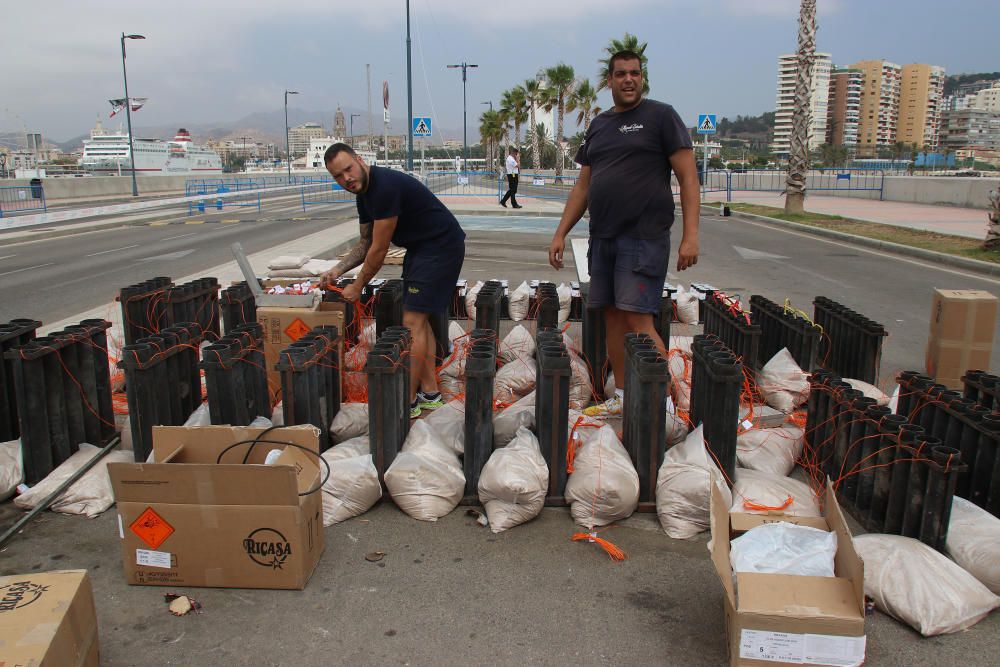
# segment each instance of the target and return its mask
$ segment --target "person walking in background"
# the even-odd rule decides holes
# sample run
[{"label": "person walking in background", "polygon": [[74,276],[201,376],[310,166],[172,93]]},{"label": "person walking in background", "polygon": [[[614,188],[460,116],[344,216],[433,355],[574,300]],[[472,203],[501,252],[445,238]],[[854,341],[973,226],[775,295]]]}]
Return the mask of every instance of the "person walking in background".
[{"label": "person walking in background", "polygon": [[519,177],[519,168],[520,164],[519,157],[519,151],[517,147],[511,146],[509,149],[509,154],[506,158],[506,170],[508,185],[508,189],[501,200],[500,205],[506,209],[506,203],[509,199],[514,210],[523,207],[516,202],[516,195],[518,187]]},{"label": "person walking in background", "polygon": [[682,271],[697,263],[700,185],[689,131],[671,105],[642,97],[643,79],[641,58],[633,51],[619,51],[608,61],[607,80],[615,106],[594,118],[574,160],[581,165],[579,178],[571,191],[549,249],[549,262],[555,269],[562,269],[566,236],[589,208],[590,214],[590,247],[588,258],[590,278],[589,307],[602,307],[606,326],[607,350],[617,389],[604,403],[585,409],[585,415],[619,415],[622,409],[624,370],[624,340],[626,332],[648,333],[662,356],[667,353],[654,324],[653,315],[659,311],[670,251],[670,231],[674,218],[674,203],[670,185],[672,171],[678,178],[683,216],[683,231],[678,250],[677,269]]},{"label": "person walking in background", "polygon": [[444,405],[436,380],[436,340],[429,321],[429,313],[446,313],[464,262],[465,234],[454,215],[423,183],[403,172],[366,164],[348,144],[336,143],[327,149],[324,158],[326,168],[340,186],[355,194],[360,226],[360,241],[340,262],[320,277],[320,288],[329,287],[346,272],[360,264],[361,268],[353,282],[342,290],[345,301],[357,302],[363,289],[382,267],[390,243],[406,249],[403,265],[403,325],[411,330],[411,370],[410,418],[419,417],[422,410],[432,410]]}]

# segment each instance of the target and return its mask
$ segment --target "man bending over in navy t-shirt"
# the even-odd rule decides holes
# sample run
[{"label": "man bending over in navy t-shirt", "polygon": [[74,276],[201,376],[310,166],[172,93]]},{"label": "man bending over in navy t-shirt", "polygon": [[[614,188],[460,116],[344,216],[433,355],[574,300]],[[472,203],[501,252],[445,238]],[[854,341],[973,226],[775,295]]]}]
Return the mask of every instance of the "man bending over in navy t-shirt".
[{"label": "man bending over in navy t-shirt", "polygon": [[402,172],[376,166],[369,166],[347,144],[335,143],[327,149],[324,160],[327,169],[341,187],[355,194],[360,226],[360,241],[337,265],[321,277],[320,286],[326,286],[354,267],[362,265],[353,283],[343,289],[343,299],[356,303],[363,289],[382,267],[390,243],[406,249],[403,267],[403,323],[412,333],[410,417],[419,417],[422,408],[432,410],[443,405],[437,385],[435,357],[436,341],[428,319],[428,314],[447,312],[464,260],[465,234],[454,216],[429,189],[416,179]]}]

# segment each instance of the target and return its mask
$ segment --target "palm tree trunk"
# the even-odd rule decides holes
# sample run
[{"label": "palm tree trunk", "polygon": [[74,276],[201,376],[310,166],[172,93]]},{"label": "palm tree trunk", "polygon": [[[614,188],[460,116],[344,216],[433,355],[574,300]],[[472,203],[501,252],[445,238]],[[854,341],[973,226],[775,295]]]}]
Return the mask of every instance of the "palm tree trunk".
[{"label": "palm tree trunk", "polygon": [[515,121],[514,128],[514,144],[520,151],[521,145],[521,126],[519,121]]},{"label": "palm tree trunk", "polygon": [[530,111],[530,123],[532,139],[532,148],[534,168],[536,171],[540,171],[541,167],[540,144],[538,136],[534,102],[532,103]]},{"label": "palm tree trunk", "polygon": [[800,9],[797,60],[797,73],[790,145],[788,172],[786,183],[785,213],[800,214],[804,213],[804,206],[808,165],[808,139],[810,120],[810,95],[813,63],[815,58],[816,14],[816,0],[801,0]]},{"label": "palm tree trunk", "polygon": [[563,172],[563,161],[564,155],[563,140],[564,119],[565,103],[562,95],[560,94],[557,109],[557,131],[556,135],[557,149],[556,177],[555,184],[561,184]]}]

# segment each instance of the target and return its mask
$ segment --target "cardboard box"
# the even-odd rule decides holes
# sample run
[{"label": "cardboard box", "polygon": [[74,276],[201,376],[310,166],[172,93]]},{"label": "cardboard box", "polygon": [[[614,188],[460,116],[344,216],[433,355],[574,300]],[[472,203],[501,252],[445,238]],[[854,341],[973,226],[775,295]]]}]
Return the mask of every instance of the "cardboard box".
[{"label": "cardboard box", "polygon": [[[108,466],[117,504],[119,533],[126,582],[145,585],[291,589],[304,589],[324,550],[321,491],[299,495],[320,486],[320,469],[317,457],[297,448],[266,442],[252,447],[247,464],[240,463],[250,447],[242,444],[224,453],[228,446],[256,438],[266,429],[223,426],[189,427],[153,427],[153,450],[157,463],[116,463]],[[306,424],[269,430],[265,440],[294,443],[319,455],[319,430]],[[274,449],[284,450],[273,465],[262,465],[267,454]]]},{"label": "cardboard box", "polygon": [[299,307],[257,306],[257,319],[264,329],[264,348],[269,388],[274,396],[280,395],[280,373],[274,369],[280,352],[317,326],[336,325],[341,336],[340,354],[342,359],[343,347],[344,303],[318,301],[307,307]]},{"label": "cardboard box", "polygon": [[[757,514],[731,513],[718,489],[713,486],[711,505],[712,560],[724,591],[724,602],[730,662],[734,666],[783,665],[861,665],[865,655],[864,567],[854,548],[852,538],[836,500],[832,485],[827,484],[823,518],[792,517],[779,513]],[[838,547],[835,562],[835,578],[752,573],[733,573],[730,561],[730,540],[753,527],[777,521],[783,521],[837,532]]]},{"label": "cardboard box", "polygon": [[998,305],[997,297],[983,290],[956,290],[934,289],[930,322],[930,329],[925,359],[927,373],[939,383],[956,390],[962,387],[961,377],[970,369],[989,369]]},{"label": "cardboard box", "polygon": [[67,570],[0,577],[0,665],[98,666],[99,662],[98,628],[91,583],[86,570]]}]

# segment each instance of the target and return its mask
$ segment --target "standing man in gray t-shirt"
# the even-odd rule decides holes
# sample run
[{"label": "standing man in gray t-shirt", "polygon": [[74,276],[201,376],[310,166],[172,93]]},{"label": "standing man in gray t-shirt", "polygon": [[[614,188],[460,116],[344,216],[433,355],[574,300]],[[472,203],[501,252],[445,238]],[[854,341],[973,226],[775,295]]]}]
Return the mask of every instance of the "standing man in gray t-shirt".
[{"label": "standing man in gray t-shirt", "polygon": [[580,175],[568,199],[549,249],[549,261],[556,269],[562,268],[566,237],[588,208],[590,212],[590,250],[587,257],[590,276],[589,306],[604,308],[607,346],[617,391],[602,404],[585,409],[587,415],[616,415],[621,413],[624,373],[624,336],[628,331],[648,334],[665,357],[665,347],[654,325],[653,314],[659,312],[670,249],[670,231],[674,216],[674,202],[670,184],[672,171],[679,181],[684,226],[678,252],[677,270],[684,270],[697,263],[700,187],[690,134],[672,106],[642,97],[643,83],[641,58],[631,50],[615,53],[608,62],[608,84],[615,106],[594,119],[574,160],[582,165]]}]

